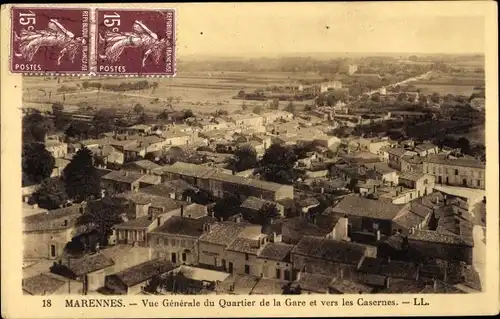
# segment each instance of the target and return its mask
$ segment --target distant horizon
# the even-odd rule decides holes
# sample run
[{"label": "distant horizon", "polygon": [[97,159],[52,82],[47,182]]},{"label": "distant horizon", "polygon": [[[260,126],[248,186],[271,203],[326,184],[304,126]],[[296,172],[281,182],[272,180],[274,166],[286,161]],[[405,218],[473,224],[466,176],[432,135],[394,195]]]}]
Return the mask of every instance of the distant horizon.
[{"label": "distant horizon", "polygon": [[472,56],[481,56],[483,59],[486,55],[482,52],[449,53],[442,52],[444,53],[435,52],[437,53],[421,52],[337,52],[299,52],[279,53],[281,52],[270,53],[248,52],[243,54],[229,53],[221,53],[191,54],[178,57],[178,61],[195,59],[220,58],[233,58],[256,59],[263,59],[270,58],[274,59],[279,58],[304,58],[308,57],[320,59],[320,58],[325,59],[327,55],[332,55],[332,57],[327,59],[347,58],[376,57],[407,57],[411,56],[424,57],[455,56],[461,57]]}]

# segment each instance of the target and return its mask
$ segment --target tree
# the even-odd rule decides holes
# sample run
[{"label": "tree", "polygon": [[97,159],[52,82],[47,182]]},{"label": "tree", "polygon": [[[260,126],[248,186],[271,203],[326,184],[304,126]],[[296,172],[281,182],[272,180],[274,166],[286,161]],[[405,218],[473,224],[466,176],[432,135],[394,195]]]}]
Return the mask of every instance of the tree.
[{"label": "tree", "polygon": [[31,142],[23,144],[22,159],[22,171],[31,181],[36,182],[40,182],[45,179],[51,176],[53,169],[55,165],[55,160],[51,153],[47,151],[44,144],[36,142]]},{"label": "tree", "polygon": [[66,130],[65,135],[71,138],[85,139],[89,137],[91,129],[90,125],[84,122],[76,121],[72,122]]},{"label": "tree", "polygon": [[238,92],[238,97],[245,97],[246,94],[245,91],[241,90]]},{"label": "tree", "polygon": [[37,190],[33,195],[33,198],[40,208],[48,209],[50,210],[60,208],[68,199],[67,195],[59,183],[52,179],[48,178],[43,180],[40,186]]},{"label": "tree", "polygon": [[292,113],[294,113],[296,108],[295,107],[295,106],[291,100],[287,105],[285,109],[285,111]]},{"label": "tree", "polygon": [[23,135],[22,137],[24,142],[34,142],[32,141],[40,142],[44,142],[46,135],[54,130],[54,124],[51,119],[47,118],[41,114],[39,110],[32,110],[31,112],[23,117],[22,123]]},{"label": "tree", "polygon": [[104,197],[103,199],[90,202],[87,210],[81,215],[77,221],[77,224],[87,226],[89,230],[94,230],[97,232],[100,244],[107,245],[109,237],[112,233],[112,228],[114,225],[123,221],[122,216],[126,209],[123,201],[115,197]]},{"label": "tree", "polygon": [[274,99],[271,103],[269,108],[274,110],[278,110],[279,108],[279,101],[280,103],[279,99]]},{"label": "tree", "polygon": [[470,142],[467,138],[461,137],[460,137],[457,142],[458,146],[463,154],[470,154],[471,152],[471,147]]},{"label": "tree", "polygon": [[75,154],[70,162],[63,171],[66,191],[69,197],[77,202],[100,197],[101,193],[100,180],[97,170],[94,166],[93,154],[88,148],[84,147]]},{"label": "tree", "polygon": [[60,103],[56,103],[52,104],[52,113],[55,115],[62,113],[64,109],[64,106]]},{"label": "tree", "polygon": [[259,216],[259,220],[257,223],[263,226],[265,226],[270,225],[273,221],[274,220],[280,217],[279,211],[275,203],[266,202],[261,208],[258,215]]},{"label": "tree", "polygon": [[140,103],[136,103],[138,104],[135,104],[134,108],[134,112],[138,115],[144,113],[144,105],[143,107]]},{"label": "tree", "polygon": [[115,128],[115,123],[116,111],[113,109],[100,109],[95,115],[92,122],[93,126],[93,130],[96,138],[98,138],[104,133],[108,132],[112,132]]},{"label": "tree", "polygon": [[258,165],[257,154],[255,149],[250,145],[246,145],[239,147],[235,150],[234,154],[235,158],[232,164],[232,169],[238,172],[253,168],[254,168]]},{"label": "tree", "polygon": [[239,207],[242,203],[241,199],[233,193],[225,193],[223,197],[217,201],[214,207],[214,217],[218,219],[223,218],[221,219],[226,220],[235,214],[235,209]]},{"label": "tree", "polygon": [[256,114],[260,114],[262,111],[262,107],[258,105],[253,108],[252,112]]},{"label": "tree", "polygon": [[242,110],[245,111],[248,109],[248,106],[245,102],[244,100],[241,105]]},{"label": "tree", "polygon": [[291,147],[284,146],[275,143],[268,148],[259,164],[261,169],[261,173],[264,179],[272,182],[283,183],[291,183],[294,179],[294,174],[293,170],[297,157]]}]

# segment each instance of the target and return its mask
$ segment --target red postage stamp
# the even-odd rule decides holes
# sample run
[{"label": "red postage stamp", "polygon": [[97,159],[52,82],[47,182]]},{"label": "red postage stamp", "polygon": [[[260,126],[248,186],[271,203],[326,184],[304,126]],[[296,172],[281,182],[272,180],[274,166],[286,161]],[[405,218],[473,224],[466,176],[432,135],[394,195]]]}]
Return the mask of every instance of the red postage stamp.
[{"label": "red postage stamp", "polygon": [[97,52],[96,61],[96,75],[125,75],[158,76],[175,76],[175,9],[147,10],[96,9],[96,48]]},{"label": "red postage stamp", "polygon": [[11,53],[10,61],[12,73],[41,74],[51,73],[60,74],[80,74],[89,72],[89,45],[90,9],[41,7],[35,8],[13,7],[11,11]]}]

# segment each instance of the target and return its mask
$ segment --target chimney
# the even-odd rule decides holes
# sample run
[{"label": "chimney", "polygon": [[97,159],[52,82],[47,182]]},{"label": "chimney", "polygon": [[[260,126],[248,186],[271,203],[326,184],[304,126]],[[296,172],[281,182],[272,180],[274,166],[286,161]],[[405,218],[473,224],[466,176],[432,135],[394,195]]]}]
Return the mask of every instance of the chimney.
[{"label": "chimney", "polygon": [[444,273],[443,280],[445,283],[447,280],[447,275],[448,269],[447,264],[444,269]]},{"label": "chimney", "polygon": [[235,222],[237,223],[241,223],[241,216],[242,218],[241,214],[238,214],[236,217]]},{"label": "chimney", "polygon": [[68,226],[68,221],[66,218],[63,222],[63,226]]},{"label": "chimney", "polygon": [[277,234],[278,233],[274,232],[272,234],[272,242],[275,243],[277,242]]},{"label": "chimney", "polygon": [[180,210],[180,216],[183,217],[184,217],[184,205],[181,205]]},{"label": "chimney", "polygon": [[343,280],[344,276],[344,270],[342,267],[340,270],[340,279]]},{"label": "chimney", "polygon": [[157,219],[157,226],[159,227],[161,224],[161,219],[159,216]]},{"label": "chimney", "polygon": [[124,176],[128,177],[127,176],[129,175],[128,171],[125,171],[124,174]]},{"label": "chimney", "polygon": [[205,232],[210,233],[212,229],[212,225],[209,223],[205,223],[203,228]]},{"label": "chimney", "polygon": [[99,253],[100,251],[100,246],[99,242],[97,242],[95,247],[96,253]]},{"label": "chimney", "polygon": [[387,260],[388,264],[392,263],[391,262],[391,257],[389,256],[388,255]]},{"label": "chimney", "polygon": [[385,282],[385,287],[388,288],[390,287],[390,277],[386,277]]},{"label": "chimney", "polygon": [[380,241],[381,236],[380,231],[381,230],[377,230],[376,233],[376,240],[379,241]]},{"label": "chimney", "polygon": [[153,213],[150,211],[148,211],[148,218],[149,220],[153,220]]},{"label": "chimney", "polygon": [[324,192],[324,187],[321,187],[321,191],[320,191],[322,195]]},{"label": "chimney", "polygon": [[433,279],[433,291],[436,292],[437,290],[437,280]]}]

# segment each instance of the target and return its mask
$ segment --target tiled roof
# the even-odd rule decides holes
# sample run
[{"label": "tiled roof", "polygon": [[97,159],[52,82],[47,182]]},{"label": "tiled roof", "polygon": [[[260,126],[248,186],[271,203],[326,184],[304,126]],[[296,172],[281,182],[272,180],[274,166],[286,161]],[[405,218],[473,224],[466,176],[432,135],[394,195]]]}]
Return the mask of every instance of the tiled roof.
[{"label": "tiled roof", "polygon": [[330,285],[334,278],[332,277],[326,276],[319,274],[315,274],[302,272],[300,276],[299,280],[297,281],[302,289],[319,293],[323,293],[327,292]]},{"label": "tiled roof", "polygon": [[418,267],[412,263],[395,260],[388,260],[380,258],[365,257],[361,265],[358,270],[358,272],[375,274],[397,278],[410,279],[416,279],[418,272]]},{"label": "tiled roof", "polygon": [[161,166],[148,160],[138,160],[140,161],[131,162],[124,165],[125,168],[131,167],[135,167],[143,169],[154,169],[160,167],[162,167]]},{"label": "tiled roof", "polygon": [[215,223],[216,219],[211,217],[205,216],[207,217],[196,219],[188,218],[177,216],[172,216],[162,225],[151,232],[156,233],[177,234],[187,236],[198,237],[203,234],[203,226],[207,223]]},{"label": "tiled roof", "polygon": [[255,255],[256,255],[263,246],[263,245],[259,247],[259,241],[258,239],[254,240],[255,239],[241,238],[236,238],[227,248],[227,250]]},{"label": "tiled roof", "polygon": [[285,281],[276,279],[266,278],[260,278],[256,285],[253,288],[251,292],[252,295],[260,294],[261,295],[265,295],[274,294],[278,295],[282,294],[283,290],[283,287],[289,282]]},{"label": "tiled roof", "polygon": [[23,290],[27,292],[32,295],[38,295],[51,294],[55,292],[65,284],[65,281],[58,279],[53,276],[45,274],[41,274],[28,278],[23,279],[23,284],[22,286]]},{"label": "tiled roof", "polygon": [[429,143],[422,143],[424,144],[420,144],[415,147],[416,150],[421,151],[429,150],[437,148],[437,146],[433,144]]},{"label": "tiled roof", "polygon": [[419,292],[422,294],[461,294],[465,293],[465,292],[459,289],[445,283],[441,281],[437,281],[435,285],[432,284],[425,286],[426,287]]},{"label": "tiled roof", "polygon": [[62,230],[74,227],[76,222],[78,218],[83,212],[84,206],[79,204],[75,204],[75,205],[48,211],[28,216],[23,219],[24,225],[24,231],[33,231],[56,230]]},{"label": "tiled roof", "polygon": [[182,192],[188,189],[192,189],[195,190],[196,188],[184,180],[178,179],[174,180],[165,181],[164,184],[165,185],[166,185],[178,192]]},{"label": "tiled roof", "polygon": [[122,271],[112,275],[118,278],[125,284],[130,287],[148,280],[152,278],[157,275],[160,275],[174,269],[176,266],[169,262],[165,260],[161,260],[157,259],[157,260],[148,261]]},{"label": "tiled roof", "polygon": [[412,229],[410,228],[415,227],[424,221],[424,218],[413,212],[407,209],[405,209],[395,217],[393,221],[397,224],[407,229]]},{"label": "tiled roof", "polygon": [[286,186],[291,187],[291,186],[275,183],[249,178],[217,172],[210,178],[218,181],[225,182],[235,184],[251,186],[260,189],[271,191],[277,191]]},{"label": "tiled roof", "polygon": [[108,258],[102,254],[99,253],[91,255],[86,255],[80,258],[67,260],[67,258],[61,258],[61,264],[65,266],[72,271],[75,276],[79,276],[97,271],[108,267],[114,265],[114,261],[112,259]]},{"label": "tiled roof", "polygon": [[264,248],[259,254],[258,257],[260,258],[274,260],[278,261],[282,261],[286,260],[294,246],[285,243],[281,243],[277,242],[279,243],[268,243]]},{"label": "tiled roof", "polygon": [[112,171],[101,178],[108,180],[111,180],[126,183],[133,183],[140,180],[144,175],[142,173],[131,171],[127,171],[122,170],[118,171]]},{"label": "tiled roof", "polygon": [[454,159],[448,158],[441,156],[431,156],[425,160],[426,162],[431,163],[445,165],[449,165],[467,167],[480,168],[484,169],[485,167],[485,163],[475,159],[465,158],[458,158]]},{"label": "tiled roof", "polygon": [[407,153],[408,151],[407,149],[394,147],[385,147],[381,149],[388,153],[395,156],[401,157]]},{"label": "tiled roof", "polygon": [[283,224],[282,229],[283,236],[288,236],[293,238],[291,239],[296,239],[297,241],[304,236],[308,235],[309,236],[325,236],[333,230],[333,227],[329,229],[326,227],[321,227],[324,225],[316,225],[307,221],[303,218],[299,216],[285,220]]},{"label": "tiled roof", "polygon": [[250,196],[246,198],[246,199],[241,205],[240,207],[249,209],[257,211],[261,210],[266,204],[273,204],[273,202],[261,199],[256,197]]},{"label": "tiled roof", "polygon": [[298,205],[301,207],[307,207],[315,205],[319,205],[320,203],[316,198],[312,197],[308,197],[298,202]]},{"label": "tiled roof", "polygon": [[402,174],[399,177],[400,180],[403,179],[414,181],[417,181],[424,177],[425,175],[424,173],[416,172],[406,172]]},{"label": "tiled roof", "polygon": [[172,165],[168,166],[163,166],[162,171],[167,172],[188,176],[199,178],[206,178],[216,172],[216,169],[209,167],[193,164],[181,162],[177,162]]},{"label": "tiled roof", "polygon": [[246,227],[245,224],[241,224],[234,222],[219,222],[212,225],[210,232],[206,232],[200,237],[200,241],[208,242],[214,244],[227,246],[233,242],[236,238],[244,229]]},{"label": "tiled roof", "polygon": [[238,275],[234,274],[236,275],[232,275],[225,280],[219,283],[216,288],[216,293],[231,294],[238,294],[249,295],[259,280],[259,278],[254,276],[246,275]]},{"label": "tiled roof", "polygon": [[357,264],[364,254],[366,250],[365,246],[359,244],[311,236],[304,236],[292,250],[292,253],[299,254],[324,259],[331,261],[349,264]]},{"label": "tiled roof", "polygon": [[148,216],[143,216],[141,217],[129,220],[125,222],[115,225],[116,228],[139,229],[144,229],[149,227],[154,221],[154,219],[152,219]]},{"label": "tiled roof", "polygon": [[330,283],[330,287],[339,292],[343,294],[365,294],[370,293],[374,290],[373,288],[363,284],[351,280],[336,278]]},{"label": "tiled roof", "polygon": [[207,206],[205,206],[200,204],[192,203],[184,208],[184,216],[188,218],[198,219],[207,216]]},{"label": "tiled roof", "polygon": [[467,237],[453,234],[448,234],[440,233],[435,231],[427,230],[416,230],[414,233],[409,235],[407,239],[412,240],[424,241],[428,242],[455,245],[471,247],[474,245],[472,239]]},{"label": "tiled roof", "polygon": [[181,207],[181,203],[169,197],[155,195],[145,192],[144,193],[142,189],[136,192],[129,191],[118,196],[124,198],[136,204],[141,204],[143,205],[151,203],[151,207],[161,208],[166,212],[174,210]]},{"label": "tiled roof", "polygon": [[167,184],[156,184],[158,185],[153,185],[141,188],[140,191],[142,193],[151,195],[156,196],[167,197],[171,194],[174,193],[174,189]]},{"label": "tiled roof", "polygon": [[391,220],[401,211],[404,205],[398,205],[394,204],[389,200],[382,199],[374,200],[359,196],[354,195],[346,196],[331,210],[338,213],[344,213],[348,215],[378,219]]}]

